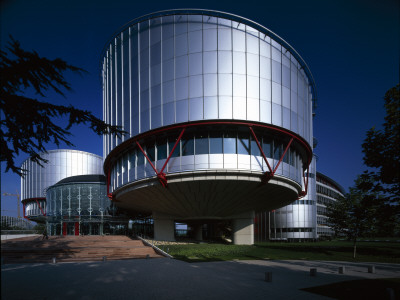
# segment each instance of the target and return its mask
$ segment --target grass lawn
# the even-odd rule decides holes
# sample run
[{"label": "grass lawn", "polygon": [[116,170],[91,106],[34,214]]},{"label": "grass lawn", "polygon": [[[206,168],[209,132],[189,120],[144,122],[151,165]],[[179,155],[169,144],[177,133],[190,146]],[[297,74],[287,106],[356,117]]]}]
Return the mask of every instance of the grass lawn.
[{"label": "grass lawn", "polygon": [[389,295],[388,288],[392,289],[392,293],[394,293],[394,299],[400,299],[400,278],[386,278],[384,279],[366,279],[347,281],[326,285],[302,289],[302,290],[320,295],[338,299],[390,299]]},{"label": "grass lawn", "polygon": [[344,241],[323,241],[325,242],[303,243],[259,243],[250,246],[246,245],[216,244],[198,244],[176,245],[168,245],[169,253],[177,259],[183,260],[189,262],[221,261],[237,259],[242,260],[257,259],[296,260],[315,260],[338,261],[365,262],[375,262],[400,263],[400,243],[383,241],[379,242],[359,242],[357,246],[357,257],[353,260],[353,247],[352,242]]}]

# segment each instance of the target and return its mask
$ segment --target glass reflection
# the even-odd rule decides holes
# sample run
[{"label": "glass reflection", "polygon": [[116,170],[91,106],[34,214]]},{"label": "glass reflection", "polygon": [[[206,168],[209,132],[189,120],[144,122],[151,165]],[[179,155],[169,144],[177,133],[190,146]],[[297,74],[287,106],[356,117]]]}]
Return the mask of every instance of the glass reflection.
[{"label": "glass reflection", "polygon": [[211,52],[203,52],[203,71],[205,74],[210,73],[217,73],[217,52],[215,51]]},{"label": "glass reflection", "polygon": [[207,30],[203,30],[203,51],[213,51],[217,50],[217,30],[215,29],[205,29]]},{"label": "glass reflection", "polygon": [[236,133],[228,132],[229,133],[224,133],[223,142],[223,150],[225,154],[236,154]]},{"label": "glass reflection", "polygon": [[195,99],[190,99],[190,120],[202,120],[203,118],[203,99],[201,98],[193,98]]},{"label": "glass reflection", "polygon": [[204,119],[214,119],[218,118],[218,104],[217,97],[204,97]]},{"label": "glass reflection", "polygon": [[249,138],[248,134],[239,134],[238,137],[237,148],[238,154],[243,154],[247,155],[250,153]]},{"label": "glass reflection", "polygon": [[203,47],[202,31],[197,31],[193,32],[190,32],[188,37],[189,43],[189,53],[193,53],[200,52],[202,51]]},{"label": "glass reflection", "polygon": [[202,54],[200,53],[196,53],[194,54],[190,54],[189,57],[189,75],[198,75],[202,74],[202,67],[203,63],[202,58]]},{"label": "glass reflection", "polygon": [[204,154],[208,154],[209,152],[208,138],[207,134],[201,133],[203,134],[199,133],[201,134],[197,134],[195,138],[195,154],[197,155]]},{"label": "glass reflection", "polygon": [[210,154],[219,154],[223,153],[223,143],[222,134],[219,132],[214,132],[210,133]]},{"label": "glass reflection", "polygon": [[174,106],[174,102],[170,103],[168,103],[163,105],[163,125],[169,125],[174,123],[175,119],[175,113]]},{"label": "glass reflection", "polygon": [[194,155],[194,139],[189,137],[184,137],[186,138],[182,138],[182,156],[187,156]]},{"label": "glass reflection", "polygon": [[231,30],[229,29],[223,28],[219,28],[218,31],[218,50],[231,50],[232,48],[231,34]]}]

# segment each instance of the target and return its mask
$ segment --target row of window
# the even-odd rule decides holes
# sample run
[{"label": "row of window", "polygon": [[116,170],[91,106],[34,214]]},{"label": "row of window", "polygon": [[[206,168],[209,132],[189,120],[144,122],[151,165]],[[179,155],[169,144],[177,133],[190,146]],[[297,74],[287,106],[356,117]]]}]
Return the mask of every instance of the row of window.
[{"label": "row of window", "polygon": [[315,201],[311,200],[297,200],[292,203],[294,205],[314,205],[315,203]]},{"label": "row of window", "polygon": [[332,189],[322,186],[317,184],[317,193],[325,195],[331,197],[335,199],[339,199],[343,196],[337,192],[332,190]]},{"label": "row of window", "polygon": [[312,232],[315,230],[312,228],[271,228],[271,232]]},{"label": "row of window", "polygon": [[320,215],[326,215],[328,210],[327,209],[326,207],[317,206],[317,214]]},{"label": "row of window", "polygon": [[[237,154],[261,156],[261,153],[256,141],[249,133],[227,132],[205,132],[193,134],[185,134],[177,145],[171,157],[188,156],[206,154]],[[153,161],[166,159],[173,148],[177,139],[175,138],[161,138],[146,144],[142,146],[150,160]],[[266,157],[279,160],[287,146],[288,142],[284,143],[271,137],[262,137],[258,137],[260,145]],[[291,145],[283,158],[283,162],[288,163],[296,168],[301,167],[300,156],[297,150]],[[141,150],[137,150],[137,165],[144,165],[145,158]]]},{"label": "row of window", "polygon": [[339,190],[339,188],[334,184],[320,176],[317,177],[317,182],[321,183],[332,188],[332,189]]},{"label": "row of window", "polygon": [[327,205],[332,203],[336,201],[331,198],[329,198],[319,195],[317,195],[317,202],[318,204]]},{"label": "row of window", "polygon": [[[164,172],[173,172],[196,169],[222,168],[222,165],[226,163],[231,164],[230,168],[235,167],[233,162],[223,161],[222,157],[217,158],[213,157],[214,161],[209,163],[209,159],[203,155],[216,154],[234,154],[247,155],[249,158],[248,162],[241,160],[242,168],[246,168],[258,170],[266,169],[267,167],[263,161],[261,153],[257,143],[249,133],[234,131],[211,131],[207,132],[191,133],[184,134],[182,138],[176,146],[169,163]],[[130,149],[120,156],[111,171],[111,177],[112,187],[119,186],[125,183],[156,175],[143,153],[134,143],[133,145],[134,149]],[[304,163],[299,152],[295,146],[294,141],[283,155],[289,142],[275,139],[271,136],[266,136],[258,135],[260,145],[266,157],[270,159],[275,159],[275,166],[282,157],[282,162],[287,164],[278,170],[284,175],[300,182],[301,178],[301,172]],[[174,147],[179,134],[178,133],[173,137],[166,137],[158,138],[149,142],[141,142],[141,147],[148,157],[157,167],[159,171],[163,165],[157,165],[157,161],[165,161]],[[184,161],[183,157],[196,157],[196,166],[190,166],[194,161]],[[172,158],[182,157],[182,167],[179,162]],[[250,156],[257,157],[255,162],[250,162]],[[273,162],[269,161],[271,168],[275,168]],[[294,168],[289,168],[290,164]]]}]

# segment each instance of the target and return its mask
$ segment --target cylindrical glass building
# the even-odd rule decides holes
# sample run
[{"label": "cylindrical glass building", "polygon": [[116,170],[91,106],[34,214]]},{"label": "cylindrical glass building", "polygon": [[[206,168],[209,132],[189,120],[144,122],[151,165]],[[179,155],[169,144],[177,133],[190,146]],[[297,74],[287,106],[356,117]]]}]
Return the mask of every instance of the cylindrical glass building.
[{"label": "cylindrical glass building", "polygon": [[128,219],[124,218],[117,214],[117,210],[107,197],[106,188],[106,180],[104,175],[80,175],[65,178],[48,188],[46,193],[47,215],[49,234],[54,235],[96,235],[126,233],[128,223]]},{"label": "cylindrical glass building", "polygon": [[23,162],[21,168],[26,170],[26,175],[21,178],[21,198],[24,208],[24,216],[32,220],[40,222],[45,222],[42,217],[46,215],[46,191],[48,187],[67,177],[78,175],[93,174],[103,174],[103,160],[100,156],[90,153],[81,151],[64,149],[58,149],[39,154],[42,158],[48,161],[47,163],[43,162],[41,166],[29,158]]},{"label": "cylindrical glass building", "polygon": [[206,10],[174,10],[154,13],[134,20],[119,31],[106,46],[102,60],[104,121],[121,127],[130,134],[122,138],[108,136],[104,138],[105,171],[109,181],[108,191],[120,207],[133,211],[146,212],[153,215],[156,238],[173,239],[170,229],[158,229],[160,224],[165,228],[174,220],[188,221],[193,220],[232,219],[234,228],[248,228],[244,230],[234,230],[234,243],[252,243],[254,238],[250,231],[254,212],[277,208],[292,202],[305,194],[307,171],[312,159],[312,119],[315,90],[311,72],[300,56],[288,43],[266,28],[250,20],[231,14]]}]

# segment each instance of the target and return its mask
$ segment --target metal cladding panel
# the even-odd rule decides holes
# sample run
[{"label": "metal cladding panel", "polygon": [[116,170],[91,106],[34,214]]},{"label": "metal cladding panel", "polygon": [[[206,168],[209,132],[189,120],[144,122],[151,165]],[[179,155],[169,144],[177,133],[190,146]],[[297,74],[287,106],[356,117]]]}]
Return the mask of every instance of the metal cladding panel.
[{"label": "metal cladding panel", "polygon": [[[316,231],[317,227],[316,204],[317,200],[316,191],[316,160],[315,156],[310,165],[309,173],[308,192],[306,196],[300,200],[296,200],[294,203],[283,207],[276,210],[270,214],[271,218],[270,223],[272,227],[277,228],[278,233],[272,234],[272,238],[291,238],[295,239],[302,238],[310,238],[314,239],[317,238]],[[290,231],[306,229],[308,230],[312,229],[312,232],[288,232]]]},{"label": "metal cladding panel", "polygon": [[77,175],[96,174],[103,174],[103,161],[101,157],[87,152],[72,150],[51,150],[46,153],[42,153],[41,157],[48,161],[47,163],[42,163],[43,167],[29,159],[23,162],[22,167],[27,170],[27,175],[21,178],[21,184],[22,190],[21,200],[33,198],[46,198],[46,189],[64,178]]},{"label": "metal cladding panel", "polygon": [[172,12],[163,12],[138,19],[127,26],[114,36],[104,51],[103,66],[103,86],[104,120],[114,125],[120,125],[130,134],[122,139],[110,136],[104,137],[104,156],[125,140],[152,129],[183,122],[216,119],[259,121],[280,126],[300,135],[310,144],[312,140],[312,93],[310,87],[314,83],[308,72],[303,71],[308,68],[294,49],[279,37],[262,26],[240,17],[218,12],[202,10],[186,12],[177,10]]},{"label": "metal cladding panel", "polygon": [[[165,187],[167,179],[178,173],[193,173],[223,171],[255,175],[260,181],[263,173],[275,174],[283,181],[288,180],[295,186],[302,186],[303,172],[311,161],[312,127],[312,110],[315,97],[314,82],[306,64],[294,49],[281,38],[264,27],[244,18],[225,13],[206,10],[176,10],[156,13],[134,20],[112,37],[103,52],[103,101],[104,121],[121,126],[129,134],[121,138],[105,136],[103,142],[104,155],[110,184],[108,192],[115,196],[128,186],[140,185],[156,179]],[[299,217],[292,213],[285,215],[291,224]],[[177,148],[167,163],[166,159],[175,144]],[[141,195],[142,191],[137,190],[134,195]],[[267,196],[278,199],[279,195]],[[191,188],[198,188],[195,182]],[[133,202],[140,202],[137,196]]]}]

